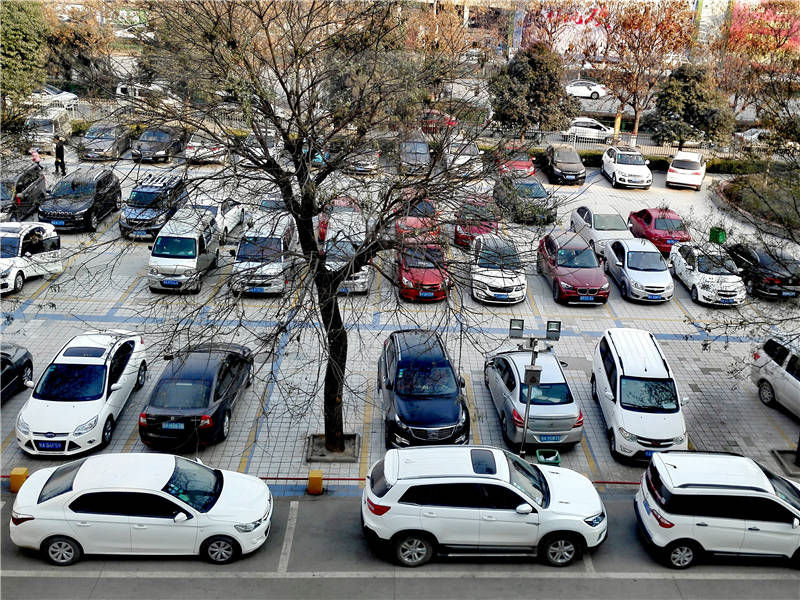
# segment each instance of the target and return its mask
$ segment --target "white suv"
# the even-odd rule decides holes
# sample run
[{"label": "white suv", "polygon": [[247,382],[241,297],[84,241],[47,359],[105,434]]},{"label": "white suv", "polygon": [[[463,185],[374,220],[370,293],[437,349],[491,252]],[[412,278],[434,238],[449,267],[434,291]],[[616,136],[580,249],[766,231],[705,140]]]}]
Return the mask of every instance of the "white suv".
[{"label": "white suv", "polygon": [[669,452],[654,456],[641,481],[640,487],[635,497],[634,506],[640,529],[649,544],[661,551],[668,565],[674,568],[686,568],[695,563],[703,552],[732,555],[779,556],[791,558],[796,566],[800,561],[800,485],[775,474],[748,458],[732,454],[688,452]]},{"label": "white suv", "polygon": [[606,424],[612,456],[646,460],[657,452],[670,449],[685,450],[688,446],[685,423],[681,407],[688,399],[679,400],[677,385],[662,350],[652,333],[639,329],[617,328],[607,330],[595,348],[591,380],[591,393],[594,400],[599,403]]},{"label": "white suv", "polygon": [[800,416],[800,344],[774,336],[753,350],[753,363],[751,367],[751,379],[758,388],[759,399],[767,406],[773,407],[780,404],[797,416]]},{"label": "white suv", "polygon": [[652,174],[648,166],[650,160],[645,160],[639,151],[629,146],[612,146],[606,150],[602,157],[601,171],[609,180],[614,188],[621,186],[649,189],[652,183]]},{"label": "white suv", "polygon": [[581,556],[583,550],[595,548],[605,540],[607,532],[606,514],[600,497],[590,481],[582,475],[565,468],[532,465],[515,455],[496,448],[481,446],[441,446],[392,449],[370,469],[362,497],[361,514],[365,536],[374,544],[389,544],[398,563],[409,568],[427,563],[435,553],[507,554],[538,555],[552,566],[566,566]]}]

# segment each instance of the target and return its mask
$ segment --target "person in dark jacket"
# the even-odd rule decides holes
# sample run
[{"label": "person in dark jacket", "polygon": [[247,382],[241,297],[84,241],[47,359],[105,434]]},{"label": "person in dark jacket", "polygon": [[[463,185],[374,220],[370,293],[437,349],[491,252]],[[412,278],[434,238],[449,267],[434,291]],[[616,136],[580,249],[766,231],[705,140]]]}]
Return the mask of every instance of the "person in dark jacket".
[{"label": "person in dark jacket", "polygon": [[63,139],[56,135],[54,139],[55,143],[55,174],[58,175],[60,170],[62,176],[66,175],[65,165],[64,150],[64,143]]}]

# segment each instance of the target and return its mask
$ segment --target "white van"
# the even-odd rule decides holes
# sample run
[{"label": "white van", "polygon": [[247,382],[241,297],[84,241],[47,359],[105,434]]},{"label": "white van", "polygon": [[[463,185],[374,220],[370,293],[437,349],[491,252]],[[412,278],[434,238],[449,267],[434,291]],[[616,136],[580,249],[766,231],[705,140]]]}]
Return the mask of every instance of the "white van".
[{"label": "white van", "polygon": [[607,329],[594,351],[591,385],[592,397],[601,407],[609,437],[609,445],[612,456],[648,461],[654,452],[666,450],[686,450],[688,446],[685,422],[681,407],[688,399],[680,400],[676,381],[661,348],[651,332],[628,328]]},{"label": "white van", "polygon": [[178,290],[188,290],[198,294],[202,286],[202,277],[208,271],[217,267],[219,258],[219,233],[214,216],[211,212],[190,207],[185,207],[178,210],[160,231],[152,246],[148,246],[151,252],[147,277],[150,291]]},{"label": "white van", "polygon": [[294,275],[300,252],[299,238],[293,217],[288,214],[265,214],[246,225],[236,250],[230,250],[230,254],[235,258],[229,282],[230,289],[236,293],[269,294],[281,294],[285,291]]},{"label": "white van", "polygon": [[59,107],[51,107],[27,117],[25,126],[28,131],[28,137],[32,146],[38,148],[40,152],[54,153],[55,148],[54,135],[66,139],[71,136],[71,121],[67,110]]},{"label": "white van", "polygon": [[15,292],[21,291],[25,281],[32,277],[62,273],[64,268],[61,256],[60,238],[53,225],[39,222],[9,222],[0,224],[0,293]]}]

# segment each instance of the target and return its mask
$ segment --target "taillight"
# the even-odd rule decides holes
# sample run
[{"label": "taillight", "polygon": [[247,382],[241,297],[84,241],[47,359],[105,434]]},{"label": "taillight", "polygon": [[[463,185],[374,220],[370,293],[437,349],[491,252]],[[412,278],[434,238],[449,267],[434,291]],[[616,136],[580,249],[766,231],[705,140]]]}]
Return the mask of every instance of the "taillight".
[{"label": "taillight", "polygon": [[764,277],[763,281],[767,284],[772,284],[779,285],[781,284],[781,280],[779,278],[773,277]]},{"label": "taillight", "polygon": [[761,357],[759,353],[757,351],[753,353],[753,356],[754,360],[759,360]]},{"label": "taillight", "polygon": [[147,426],[147,413],[143,412],[139,414],[139,425],[145,427]]},{"label": "taillight", "polygon": [[528,175],[534,175],[535,173],[535,166],[530,166],[527,171]]},{"label": "taillight", "polygon": [[380,516],[384,514],[389,511],[391,507],[382,505],[376,504],[367,497],[367,505],[370,511],[375,515]]},{"label": "taillight", "polygon": [[573,428],[582,427],[584,423],[584,418],[582,413],[583,412],[579,410],[579,415],[576,421],[573,426]]},{"label": "taillight", "polygon": [[512,409],[512,420],[514,424],[518,427],[523,427],[524,425],[524,421],[522,417],[516,410],[517,409]]},{"label": "taillight", "polygon": [[18,206],[21,205],[21,201],[22,201],[21,195],[16,195],[15,199],[16,203]]},{"label": "taillight", "polygon": [[677,173],[677,170],[671,167],[668,170],[669,173]]},{"label": "taillight", "polygon": [[674,523],[671,522],[666,519],[657,511],[651,507],[651,511],[654,517],[658,523],[662,528],[670,528],[674,527]]},{"label": "taillight", "polygon": [[198,426],[200,428],[209,428],[213,426],[213,420],[211,416],[207,415],[202,415]]},{"label": "taillight", "polygon": [[692,175],[696,175],[697,176],[701,175],[701,172],[700,171],[696,171],[692,173]]},{"label": "taillight", "polygon": [[15,525],[19,525],[27,521],[34,520],[34,517],[29,515],[20,514],[12,511],[12,523]]},{"label": "taillight", "polygon": [[194,146],[192,145],[187,145],[186,148],[188,150],[193,150],[194,148]]}]

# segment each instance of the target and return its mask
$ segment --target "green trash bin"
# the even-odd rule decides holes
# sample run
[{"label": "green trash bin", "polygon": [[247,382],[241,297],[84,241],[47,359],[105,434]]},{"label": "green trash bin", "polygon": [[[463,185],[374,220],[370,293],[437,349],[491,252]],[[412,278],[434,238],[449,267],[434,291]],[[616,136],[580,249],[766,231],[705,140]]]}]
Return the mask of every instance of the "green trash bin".
[{"label": "green trash bin", "polygon": [[560,465],[561,461],[560,455],[558,450],[550,449],[540,449],[536,451],[536,455],[538,463],[543,464],[556,466]]},{"label": "green trash bin", "polygon": [[709,242],[719,244],[724,244],[726,240],[726,233],[724,229],[720,227],[711,227],[710,231]]}]

